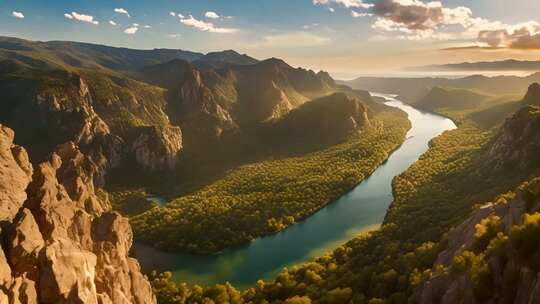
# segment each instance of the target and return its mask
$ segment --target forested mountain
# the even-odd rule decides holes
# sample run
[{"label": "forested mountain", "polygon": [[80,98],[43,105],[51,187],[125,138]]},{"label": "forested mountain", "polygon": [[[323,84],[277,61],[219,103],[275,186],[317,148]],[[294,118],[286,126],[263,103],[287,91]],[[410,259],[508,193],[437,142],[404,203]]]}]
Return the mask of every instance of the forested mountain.
[{"label": "forested mountain", "polygon": [[59,65],[78,68],[104,69],[114,71],[130,72],[147,66],[177,59],[181,59],[190,62],[195,62],[202,65],[252,64],[258,61],[246,55],[242,55],[232,51],[214,52],[205,54],[181,50],[167,49],[140,50],[77,42],[65,41],[38,42],[8,37],[0,37],[0,51],[1,66],[9,66],[13,64],[12,60],[19,64],[43,68]]},{"label": "forested mountain", "polygon": [[483,103],[492,98],[493,97],[485,93],[473,91],[474,90],[463,89],[445,88],[436,86],[428,94],[415,104],[417,107],[431,111],[436,109],[447,108],[454,110],[462,110],[480,107]]},{"label": "forested mountain", "polygon": [[[18,143],[26,146],[33,160],[42,161],[59,144],[72,140],[100,166],[101,172],[95,176],[100,185],[104,185],[106,172],[127,162],[148,171],[170,170],[176,167],[179,154],[184,149],[199,151],[219,141],[224,133],[238,133],[241,125],[252,125],[276,118],[309,100],[339,90],[328,75],[291,67],[282,61],[274,59],[261,62],[232,51],[218,52],[205,55],[175,50],[134,50],[71,42],[34,42],[12,38],[2,38],[0,45],[1,66],[0,85],[4,97],[1,104],[0,121],[16,130]],[[227,63],[225,67],[217,69],[199,69],[196,62]]]}]

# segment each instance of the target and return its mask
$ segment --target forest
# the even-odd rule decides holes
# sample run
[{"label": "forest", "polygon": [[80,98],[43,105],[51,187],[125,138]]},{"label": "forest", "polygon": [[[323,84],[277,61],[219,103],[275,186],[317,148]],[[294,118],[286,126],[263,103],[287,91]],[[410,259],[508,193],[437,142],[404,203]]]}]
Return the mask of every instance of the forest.
[{"label": "forest", "polygon": [[231,170],[221,179],[190,195],[183,196],[170,202],[163,208],[153,208],[144,213],[130,218],[136,239],[163,249],[188,251],[194,253],[213,253],[225,248],[247,242],[257,237],[278,232],[312,214],[359,183],[373,172],[403,141],[411,124],[404,114],[382,112],[376,116],[371,123],[353,134],[343,143],[303,155],[278,159],[270,159],[245,165]]}]

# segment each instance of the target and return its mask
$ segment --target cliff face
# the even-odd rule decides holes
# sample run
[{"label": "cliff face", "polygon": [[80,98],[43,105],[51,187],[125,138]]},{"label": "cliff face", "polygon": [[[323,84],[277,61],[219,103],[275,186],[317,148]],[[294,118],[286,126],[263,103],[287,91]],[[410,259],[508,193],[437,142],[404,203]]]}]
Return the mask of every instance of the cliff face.
[{"label": "cliff face", "polygon": [[540,271],[538,260],[540,252],[538,232],[540,204],[540,177],[522,185],[515,196],[502,198],[495,202],[487,204],[476,211],[460,225],[449,232],[447,248],[439,254],[431,274],[416,290],[415,296],[418,303],[424,304],[433,303],[536,303],[540,300]]},{"label": "cliff face", "polygon": [[524,98],[522,102],[526,105],[531,105],[540,106],[540,84],[538,83],[534,83],[529,86],[527,93]]},{"label": "cliff face", "polygon": [[494,172],[506,169],[526,169],[538,168],[540,165],[540,108],[535,106],[525,106],[505,122],[494,141],[489,150],[487,156],[485,168]]},{"label": "cliff face", "polygon": [[[18,133],[18,142],[27,146],[34,160],[43,160],[57,145],[73,140],[100,168],[95,177],[98,184],[103,186],[106,172],[115,167],[130,155],[134,155],[138,165],[147,170],[160,170],[171,169],[175,165],[177,156],[182,148],[182,134],[179,128],[171,125],[165,111],[165,97],[161,89],[126,79],[116,79],[106,75],[97,73],[91,74],[61,72],[41,75],[32,80],[16,81],[9,75],[3,82],[0,78],[0,86],[6,87],[7,101],[1,106],[6,109],[0,115],[1,119]],[[146,131],[151,128],[167,131],[162,133]],[[142,146],[148,143],[157,143],[157,145]],[[145,157],[139,157],[144,150]]]},{"label": "cliff face", "polygon": [[132,233],[127,219],[111,211],[107,196],[93,186],[94,175],[101,170],[93,161],[81,153],[72,141],[60,146],[50,159],[32,168],[24,149],[13,144],[14,132],[0,124],[0,165],[3,169],[0,174],[0,216],[2,220],[0,234],[1,246],[0,255],[0,303],[156,303],[149,282],[140,272],[138,262],[128,256],[132,243]]}]

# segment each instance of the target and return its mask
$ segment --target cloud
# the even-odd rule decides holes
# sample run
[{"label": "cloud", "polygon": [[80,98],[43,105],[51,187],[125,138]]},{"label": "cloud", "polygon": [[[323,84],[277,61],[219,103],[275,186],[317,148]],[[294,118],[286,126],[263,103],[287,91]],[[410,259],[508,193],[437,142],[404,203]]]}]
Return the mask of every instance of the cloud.
[{"label": "cloud", "polygon": [[108,23],[113,26],[117,26],[118,25],[115,21],[111,20],[110,19]]},{"label": "cloud", "polygon": [[139,28],[137,27],[130,27],[124,30],[125,35],[126,34],[128,34],[132,35],[136,33],[137,33],[137,32]]},{"label": "cloud", "polygon": [[13,10],[12,15],[13,17],[21,19],[25,18],[24,14],[22,12],[14,11]]},{"label": "cloud", "polygon": [[[381,0],[373,6],[373,13],[381,19],[374,28],[379,28],[385,30],[411,31],[420,30],[432,30],[445,22],[445,18],[441,1],[435,1],[426,3],[416,0]],[[378,25],[384,25],[381,27]]]},{"label": "cloud", "polygon": [[170,15],[174,17],[176,16],[176,13],[171,11],[169,14]]},{"label": "cloud", "polygon": [[331,41],[331,39],[326,37],[320,36],[312,33],[306,32],[292,32],[288,33],[275,34],[264,36],[260,42],[252,44],[247,47],[252,48],[286,48],[305,47],[309,47],[325,45],[329,44]]},{"label": "cloud", "polygon": [[335,9],[331,7],[328,7],[328,9],[331,13],[335,13]]},{"label": "cloud", "polygon": [[136,23],[131,24],[135,27],[139,27],[139,25],[140,24]]},{"label": "cloud", "polygon": [[351,12],[351,16],[354,18],[366,17],[373,16],[373,14],[369,13],[360,13],[353,10]]},{"label": "cloud", "polygon": [[168,34],[167,37],[175,39],[173,38],[179,38],[183,35],[179,34]]},{"label": "cloud", "polygon": [[509,26],[508,25],[503,28],[479,31],[477,41],[489,47],[502,47],[520,49],[540,49],[540,23],[533,21]]},{"label": "cloud", "polygon": [[195,19],[192,15],[190,15],[186,18],[181,18],[180,22],[186,26],[195,28],[196,29],[202,31],[214,33],[230,34],[238,32],[240,30],[233,28],[228,28],[216,27],[213,23],[207,22],[200,20]]},{"label": "cloud", "polygon": [[145,25],[144,27],[145,29],[149,29],[153,27],[149,25]]},{"label": "cloud", "polygon": [[90,23],[96,25],[100,24],[99,23],[98,21],[94,20],[94,17],[89,15],[81,14],[80,14],[76,12],[72,12],[70,13],[66,13],[65,12],[64,17],[71,20],[75,20],[83,22]]},{"label": "cloud", "polygon": [[215,12],[211,11],[207,11],[205,14],[205,17],[211,19],[218,19],[221,17]]},{"label": "cloud", "polygon": [[129,13],[126,9],[122,8],[115,8],[114,11],[115,12],[117,13],[126,15],[126,16],[130,17],[130,15]]},{"label": "cloud", "polygon": [[321,24],[317,23],[313,23],[311,24],[307,24],[302,27],[303,29],[308,30],[319,26]]},{"label": "cloud", "polygon": [[313,0],[313,4],[316,5],[329,5],[333,3],[334,3],[342,5],[347,8],[363,8],[365,9],[373,7],[373,4],[369,4],[362,1],[364,0]]}]

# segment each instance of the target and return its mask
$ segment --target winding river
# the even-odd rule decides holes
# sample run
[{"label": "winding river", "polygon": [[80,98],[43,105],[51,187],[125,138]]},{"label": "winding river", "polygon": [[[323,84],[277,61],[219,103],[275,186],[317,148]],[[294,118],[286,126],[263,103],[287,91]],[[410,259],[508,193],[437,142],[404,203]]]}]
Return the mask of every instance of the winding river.
[{"label": "winding river", "polygon": [[387,105],[399,108],[407,113],[412,124],[406,140],[401,147],[392,153],[387,162],[380,166],[371,176],[349,192],[305,220],[275,235],[258,239],[244,246],[227,250],[217,255],[201,256],[160,252],[143,244],[135,244],[137,256],[144,270],[172,271],[175,280],[205,286],[228,281],[238,287],[246,287],[252,285],[259,279],[270,279],[276,276],[282,268],[307,261],[328,252],[362,232],[375,229],[380,225],[393,198],[391,184],[394,176],[399,175],[418,159],[428,148],[429,141],[443,132],[457,127],[451,120],[438,115],[422,112],[399,101],[390,95],[372,94],[386,99]]}]

